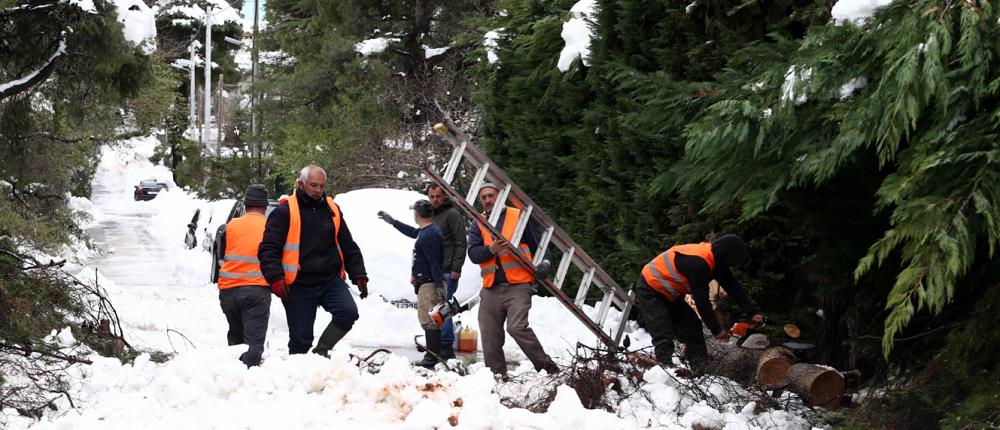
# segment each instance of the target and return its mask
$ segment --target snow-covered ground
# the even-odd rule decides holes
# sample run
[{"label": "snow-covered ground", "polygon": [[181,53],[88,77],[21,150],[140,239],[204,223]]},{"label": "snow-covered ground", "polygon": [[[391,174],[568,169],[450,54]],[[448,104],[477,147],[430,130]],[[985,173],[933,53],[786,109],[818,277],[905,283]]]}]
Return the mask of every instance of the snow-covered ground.
[{"label": "snow-covered ground", "polygon": [[[79,377],[72,389],[76,408],[57,401],[58,409],[37,422],[4,410],[11,428],[324,428],[347,424],[351,428],[448,428],[456,421],[459,428],[688,428],[697,423],[720,429],[776,427],[809,428],[807,419],[780,411],[756,413],[752,404],[733,402],[718,410],[683,397],[669,374],[658,367],[645,372],[644,395],[621,401],[617,414],[583,408],[574,390],[559,386],[555,400],[544,415],[502,405],[501,397],[520,396],[545,377],[536,373],[512,340],[506,341],[507,360],[522,361],[511,372],[526,384],[498,386],[482,363],[473,363],[467,377],[445,371],[429,372],[411,367],[413,335],[421,333],[414,310],[397,308],[387,301],[399,299],[415,300],[408,274],[412,242],[376,217],[377,210],[385,210],[400,220],[411,219],[407,207],[421,195],[401,190],[357,190],[335,197],[364,254],[373,296],[358,302],[361,318],[328,359],[311,354],[292,356],[287,355],[287,325],[280,301],[273,300],[263,365],[248,370],[236,359],[246,347],[226,345],[226,323],[219,306],[216,285],[209,283],[210,255],[199,246],[188,251],[183,242],[187,224],[198,207],[224,213],[226,203],[208,203],[175,186],[169,169],[149,163],[156,139],[139,137],[105,149],[94,183],[92,201],[74,197],[73,207],[90,213],[89,232],[103,253],[80,254],[85,258],[77,267],[80,279],[96,280],[107,291],[120,316],[127,339],[136,348],[177,353],[171,361],[157,365],[145,354],[126,366],[113,359],[94,357],[94,365],[75,367]],[[564,364],[577,342],[594,345],[597,341],[555,299],[534,297],[531,322],[545,349]],[[148,177],[167,182],[171,187],[149,202],[132,201],[133,185]],[[357,366],[352,354],[364,357],[377,347],[395,350],[375,375]],[[462,299],[476,293],[479,284],[478,267],[467,262],[457,295]],[[643,330],[631,332],[633,348],[649,345],[649,337]],[[463,317],[462,324],[476,328],[475,308]],[[316,323],[317,335],[331,318],[320,311]],[[613,310],[609,320],[613,323],[620,317]]]}]

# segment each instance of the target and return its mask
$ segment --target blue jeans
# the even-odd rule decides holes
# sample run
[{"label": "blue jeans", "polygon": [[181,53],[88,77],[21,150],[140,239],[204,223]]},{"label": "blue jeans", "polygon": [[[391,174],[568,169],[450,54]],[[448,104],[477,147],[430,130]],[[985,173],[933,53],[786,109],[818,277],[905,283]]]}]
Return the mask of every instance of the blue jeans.
[{"label": "blue jeans", "polygon": [[[442,346],[446,348],[452,347],[455,340],[454,329],[452,319],[448,318],[445,322],[441,329],[442,331]],[[447,297],[450,301],[457,289],[458,283],[458,279],[453,279],[450,272],[445,272],[444,276],[447,286]]]},{"label": "blue jeans", "polygon": [[359,316],[357,306],[346,282],[338,276],[333,276],[324,283],[317,286],[305,286],[297,284],[293,284],[282,301],[285,310],[289,331],[289,354],[299,354],[308,352],[314,339],[313,328],[316,316],[317,306],[321,306],[332,315],[332,323],[345,332],[349,331]]}]

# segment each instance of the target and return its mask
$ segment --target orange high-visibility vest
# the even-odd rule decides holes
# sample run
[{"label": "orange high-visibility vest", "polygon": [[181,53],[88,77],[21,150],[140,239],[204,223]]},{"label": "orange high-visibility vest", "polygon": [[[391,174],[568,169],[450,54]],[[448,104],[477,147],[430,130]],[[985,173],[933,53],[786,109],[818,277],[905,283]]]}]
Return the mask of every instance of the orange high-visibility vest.
[{"label": "orange high-visibility vest", "polygon": [[703,243],[679,245],[672,247],[655,258],[643,267],[642,274],[644,279],[648,285],[671,301],[686,294],[690,294],[689,282],[687,278],[677,271],[675,264],[676,253],[692,256],[700,257],[708,263],[710,270],[714,270],[715,263],[710,242],[701,242]]},{"label": "orange high-visibility vest", "polygon": [[259,245],[263,238],[265,227],[265,215],[255,213],[249,213],[243,216],[230,220],[226,226],[226,241],[222,267],[220,269],[218,280],[218,289],[224,289],[242,286],[269,286],[262,274],[257,254]]},{"label": "orange high-visibility vest", "polygon": [[[530,283],[535,281],[533,273],[521,265],[516,258],[507,251],[499,253],[500,265],[509,283],[516,284]],[[520,217],[520,210],[515,208],[507,207],[501,234],[509,241],[511,241]],[[480,264],[484,288],[490,288],[493,284],[497,267],[496,258],[492,258]],[[484,245],[488,247],[495,241],[485,226],[477,223],[484,241]],[[521,242],[517,247],[530,262],[533,258],[529,246]]]},{"label": "orange high-visibility vest", "polygon": [[[301,217],[295,191],[287,200],[289,206],[290,216],[289,228],[287,234],[282,256],[282,264],[284,272],[284,276],[287,284],[292,285],[300,268],[299,261],[301,229]],[[338,242],[339,229],[341,222],[341,213],[338,205],[336,205],[331,197],[327,196],[326,201],[332,213],[332,220],[334,231],[333,243],[336,248],[341,259],[341,277],[346,279],[345,262],[344,257]]]}]

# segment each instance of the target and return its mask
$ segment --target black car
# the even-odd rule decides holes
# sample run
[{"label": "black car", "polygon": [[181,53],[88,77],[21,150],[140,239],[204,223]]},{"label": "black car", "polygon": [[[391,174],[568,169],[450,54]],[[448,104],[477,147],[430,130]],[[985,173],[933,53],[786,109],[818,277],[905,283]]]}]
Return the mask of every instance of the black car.
[{"label": "black car", "polygon": [[[218,282],[218,276],[222,263],[219,258],[219,254],[224,246],[220,241],[223,232],[225,231],[226,225],[232,219],[237,218],[246,214],[246,209],[242,198],[235,202],[225,222],[218,227],[212,239],[212,245],[211,249],[212,259],[211,282]],[[265,216],[269,216],[280,203],[276,200],[269,200]]]},{"label": "black car", "polygon": [[135,186],[134,195],[134,201],[146,201],[151,200],[156,197],[161,190],[168,190],[168,186],[166,183],[160,182],[155,179],[141,180],[139,184]]}]

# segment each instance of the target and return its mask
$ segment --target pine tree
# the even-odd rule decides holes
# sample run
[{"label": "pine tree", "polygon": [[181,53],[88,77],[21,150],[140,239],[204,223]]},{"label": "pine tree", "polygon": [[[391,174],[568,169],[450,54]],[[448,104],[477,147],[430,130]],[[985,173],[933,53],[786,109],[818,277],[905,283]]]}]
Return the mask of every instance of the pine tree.
[{"label": "pine tree", "polygon": [[117,22],[115,6],[103,1],[94,1],[97,13],[86,12],[76,5],[57,1],[31,0],[0,8],[0,34],[4,35],[0,50],[0,163],[0,236],[8,236],[23,244],[47,250],[56,249],[78,232],[72,211],[66,207],[65,194],[89,195],[91,178],[96,168],[100,146],[116,139],[116,128],[125,121],[120,112],[155,80],[151,65],[153,60],[123,36],[121,24]]}]

